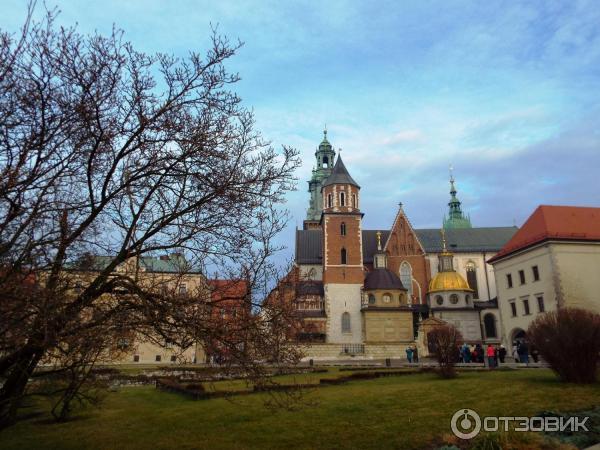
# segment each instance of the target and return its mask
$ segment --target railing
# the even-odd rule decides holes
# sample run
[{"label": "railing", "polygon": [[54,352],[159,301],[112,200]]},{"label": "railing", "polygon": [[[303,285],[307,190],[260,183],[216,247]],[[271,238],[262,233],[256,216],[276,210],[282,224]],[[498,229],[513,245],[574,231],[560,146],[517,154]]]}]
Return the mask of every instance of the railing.
[{"label": "railing", "polygon": [[357,354],[364,354],[365,350],[365,348],[364,344],[343,344],[342,346],[341,353],[344,354],[354,355]]}]

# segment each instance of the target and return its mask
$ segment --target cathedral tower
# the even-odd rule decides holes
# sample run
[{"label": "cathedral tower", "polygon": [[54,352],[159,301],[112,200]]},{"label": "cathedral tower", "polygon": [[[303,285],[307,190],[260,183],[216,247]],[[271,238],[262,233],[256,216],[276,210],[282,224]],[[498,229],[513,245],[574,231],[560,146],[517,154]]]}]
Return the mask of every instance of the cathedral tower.
[{"label": "cathedral tower", "polygon": [[361,290],[364,282],[361,227],[362,215],[359,209],[359,195],[360,187],[349,174],[339,155],[330,176],[322,183],[322,200],[323,207],[321,223],[323,234],[323,279],[328,315],[328,342],[351,344],[362,343]]},{"label": "cathedral tower", "polygon": [[455,181],[452,173],[452,169],[451,167],[450,178],[451,191],[450,189],[451,198],[448,204],[449,208],[449,213],[447,218],[445,217],[443,221],[443,229],[469,228],[472,228],[471,222],[469,217],[464,215],[461,209],[461,203],[456,196],[457,192],[454,183]]},{"label": "cathedral tower", "polygon": [[323,206],[321,190],[324,180],[328,178],[331,173],[334,165],[335,153],[332,146],[327,139],[327,131],[325,128],[323,139],[315,153],[316,165],[313,169],[311,178],[308,182],[309,186],[310,200],[309,206],[304,224],[304,229],[315,228],[319,226]]}]

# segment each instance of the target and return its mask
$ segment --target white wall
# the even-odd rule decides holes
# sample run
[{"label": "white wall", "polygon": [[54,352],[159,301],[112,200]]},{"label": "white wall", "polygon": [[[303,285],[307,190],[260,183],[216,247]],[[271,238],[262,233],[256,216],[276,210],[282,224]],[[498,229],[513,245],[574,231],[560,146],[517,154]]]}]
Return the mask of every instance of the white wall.
[{"label": "white wall", "polygon": [[[325,287],[325,299],[327,319],[327,343],[362,343],[361,290],[362,284],[327,284]],[[342,333],[342,313],[349,312],[351,319],[351,333]]]}]

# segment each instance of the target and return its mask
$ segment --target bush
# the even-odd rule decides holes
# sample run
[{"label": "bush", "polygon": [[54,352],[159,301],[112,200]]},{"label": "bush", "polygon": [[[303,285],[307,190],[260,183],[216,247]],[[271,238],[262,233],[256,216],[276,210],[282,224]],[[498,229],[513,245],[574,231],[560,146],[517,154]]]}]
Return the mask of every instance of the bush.
[{"label": "bush", "polygon": [[185,386],[185,390],[186,389],[190,391],[201,392],[205,392],[205,390],[204,386],[200,383],[190,383]]},{"label": "bush", "polygon": [[537,348],[544,359],[563,381],[578,383],[592,383],[596,381],[598,365],[600,358],[600,315],[590,311],[576,308],[562,308],[555,311],[544,313],[534,320],[530,326],[527,333],[529,341]]},{"label": "bush", "polygon": [[452,378],[456,376],[455,365],[458,360],[458,349],[463,340],[462,336],[459,330],[452,325],[442,325],[435,328],[427,334],[427,337],[430,351],[436,358],[438,362],[440,375],[445,378]]}]

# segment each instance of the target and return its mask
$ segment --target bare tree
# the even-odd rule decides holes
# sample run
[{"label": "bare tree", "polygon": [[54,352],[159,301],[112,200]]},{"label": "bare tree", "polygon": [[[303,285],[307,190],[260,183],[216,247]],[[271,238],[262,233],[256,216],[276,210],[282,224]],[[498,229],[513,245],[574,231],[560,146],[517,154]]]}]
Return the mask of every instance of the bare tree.
[{"label": "bare tree", "polygon": [[[98,356],[93,350],[108,345],[123,331],[170,342],[185,348],[195,342],[219,337],[205,288],[181,297],[160,291],[141,274],[140,258],[175,251],[185,253],[187,265],[181,268],[181,277],[193,267],[210,266],[227,277],[247,280],[248,298],[261,298],[256,293],[275,272],[269,258],[278,248],[272,239],[286,224],[286,215],[277,207],[296,182],[293,174],[299,163],[296,150],[285,147],[277,153],[254,128],[254,118],[230,87],[239,80],[238,75],[228,73],[223,63],[241,47],[212,31],[212,46],[205,55],[191,53],[184,59],[164,54],[149,55],[136,51],[116,28],[109,36],[83,36],[74,29],[55,26],[55,11],[49,11],[40,22],[32,21],[33,5],[20,35],[0,33],[0,378],[4,381],[0,390],[0,423],[12,423],[32,375],[41,362],[72,359],[77,354],[88,368]],[[257,317],[271,316],[252,313],[239,324],[256,349],[269,341]],[[236,362],[260,374],[251,352],[233,344]],[[81,289],[73,289],[74,273],[86,280]],[[108,336],[90,348],[87,336]],[[73,397],[78,388],[75,382],[67,396]],[[96,255],[105,255],[99,266]]]},{"label": "bare tree", "polygon": [[427,334],[427,338],[430,351],[436,358],[438,362],[440,375],[445,378],[452,378],[456,376],[455,365],[458,361],[459,347],[463,342],[463,338],[459,330],[454,325],[446,324],[437,326]]}]

